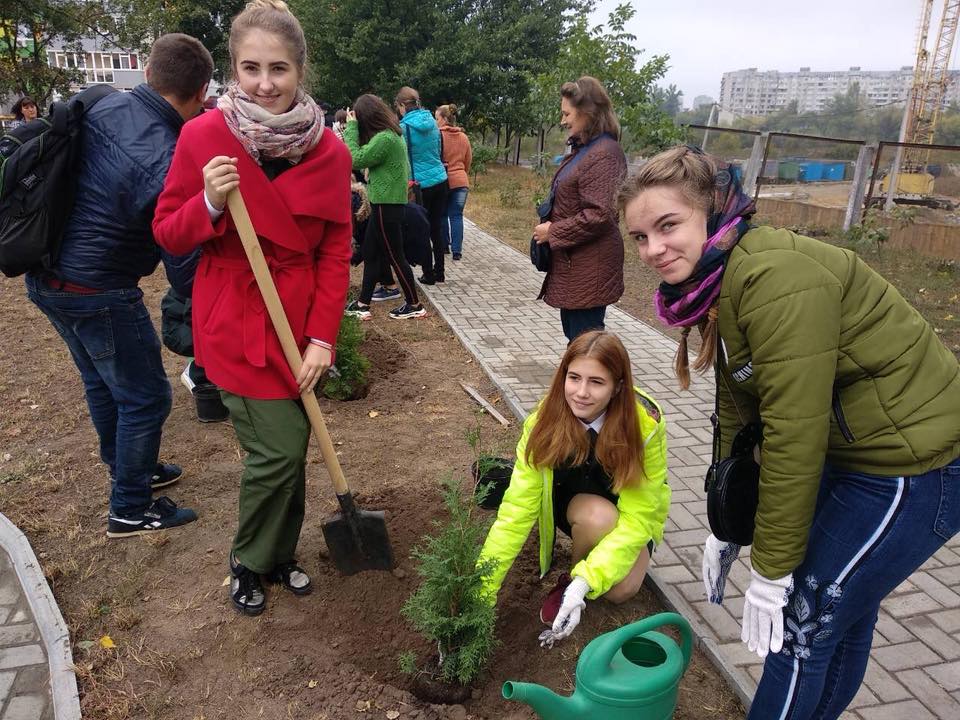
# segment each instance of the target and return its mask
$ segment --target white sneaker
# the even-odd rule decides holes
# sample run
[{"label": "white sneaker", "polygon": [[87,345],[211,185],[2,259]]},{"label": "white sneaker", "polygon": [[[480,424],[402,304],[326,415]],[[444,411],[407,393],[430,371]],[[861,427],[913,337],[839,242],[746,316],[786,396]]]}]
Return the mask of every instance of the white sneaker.
[{"label": "white sneaker", "polygon": [[193,360],[190,360],[180,375],[180,381],[191,393],[196,386],[196,384],[190,375],[190,371],[193,366]]}]

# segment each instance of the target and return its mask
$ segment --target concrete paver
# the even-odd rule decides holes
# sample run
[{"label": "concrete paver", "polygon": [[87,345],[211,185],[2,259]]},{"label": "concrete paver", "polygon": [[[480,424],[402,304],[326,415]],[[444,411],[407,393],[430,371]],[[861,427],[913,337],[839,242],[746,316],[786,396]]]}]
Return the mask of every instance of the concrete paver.
[{"label": "concrete paver", "polygon": [[[743,556],[731,573],[728,596],[721,608],[706,602],[700,581],[701,545],[709,532],[702,481],[711,455],[710,415],[714,407],[712,375],[694,376],[689,392],[679,391],[671,367],[677,344],[662,333],[612,306],[607,312],[606,329],[618,334],[631,354],[635,382],[652,393],[667,413],[670,481],[673,491],[673,509],[663,545],[657,550],[649,575],[660,595],[695,626],[702,647],[747,704],[754,693],[762,664],[739,643],[739,623],[749,571]],[[421,289],[501,390],[504,400],[519,419],[525,416],[542,396],[566,345],[559,321],[559,312],[536,299],[544,276],[533,268],[526,257],[465,220],[464,259],[456,263],[447,258],[445,283]],[[960,663],[955,659],[960,636],[960,537],[954,538],[884,603],[864,684],[844,718],[851,720],[920,719],[955,720],[960,717]]]},{"label": "concrete paver", "polygon": [[[27,605],[27,600],[9,556],[0,547],[0,601],[6,603],[0,613],[0,697],[0,719],[44,720],[53,718],[47,656],[41,643],[39,630]],[[38,687],[36,682],[37,677],[45,679]]]}]

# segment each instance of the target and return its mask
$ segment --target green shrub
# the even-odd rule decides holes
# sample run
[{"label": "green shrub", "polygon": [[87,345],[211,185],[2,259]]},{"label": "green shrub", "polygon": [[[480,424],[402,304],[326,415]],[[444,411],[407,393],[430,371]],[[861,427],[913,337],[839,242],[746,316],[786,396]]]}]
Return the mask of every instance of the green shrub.
[{"label": "green shrub", "polygon": [[509,180],[500,187],[498,193],[501,204],[506,207],[515,208],[519,207],[521,203],[521,186],[519,182],[514,180]]},{"label": "green shrub", "polygon": [[[476,563],[490,523],[476,516],[472,498],[464,497],[460,490],[460,483],[451,474],[443,480],[443,501],[449,516],[448,521],[434,521],[434,534],[425,536],[411,554],[417,563],[417,570],[422,579],[420,587],[404,604],[402,612],[415,628],[438,647],[440,654],[439,673],[445,681],[469,684],[486,667],[494,647],[495,606],[482,596],[483,581],[491,569],[491,563]],[[401,666],[410,671],[411,666],[409,653],[401,656]]]},{"label": "green shrub", "polygon": [[336,373],[327,373],[321,386],[323,395],[331,399],[344,400],[354,399],[361,396],[367,385],[367,374],[370,364],[369,360],[362,354],[360,348],[365,336],[360,319],[354,316],[346,315],[342,319],[336,345]]},{"label": "green shrub", "polygon": [[497,148],[483,144],[474,143],[472,150],[472,160],[469,172],[473,174],[474,178],[474,184],[476,184],[478,174],[486,172],[488,164],[497,158],[498,154]]}]

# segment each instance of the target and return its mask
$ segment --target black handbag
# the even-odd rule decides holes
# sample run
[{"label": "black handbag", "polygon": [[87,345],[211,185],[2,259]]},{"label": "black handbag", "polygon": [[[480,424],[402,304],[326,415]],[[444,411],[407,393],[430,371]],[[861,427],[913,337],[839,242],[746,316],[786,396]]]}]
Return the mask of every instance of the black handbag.
[{"label": "black handbag", "polygon": [[[531,237],[530,246],[530,258],[532,263],[538,271],[545,272],[550,271],[551,253],[549,243],[537,243],[535,237]],[[552,188],[547,198],[540,204],[537,211],[541,222],[545,222],[549,219],[553,203],[553,190]]]},{"label": "black handbag", "polygon": [[721,371],[719,357],[715,366],[716,388],[716,398],[715,413],[710,418],[714,428],[712,461],[706,475],[704,487],[707,497],[707,516],[711,531],[718,540],[744,546],[752,545],[759,497],[760,467],[754,459],[754,447],[763,444],[762,424],[758,422],[747,423],[734,437],[729,457],[720,459],[719,386]]}]

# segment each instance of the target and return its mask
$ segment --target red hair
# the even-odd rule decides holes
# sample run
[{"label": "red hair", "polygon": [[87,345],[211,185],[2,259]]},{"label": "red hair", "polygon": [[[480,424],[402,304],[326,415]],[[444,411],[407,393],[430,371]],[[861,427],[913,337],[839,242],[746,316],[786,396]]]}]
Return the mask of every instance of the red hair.
[{"label": "red hair", "polygon": [[528,440],[525,461],[534,466],[555,468],[564,463],[579,465],[586,461],[590,451],[589,439],[582,424],[569,408],[565,396],[565,382],[569,366],[576,359],[583,357],[595,359],[610,373],[616,388],[607,408],[604,423],[596,443],[596,456],[605,471],[613,480],[613,491],[618,494],[624,486],[638,481],[642,476],[643,444],[639,429],[629,356],[622,343],[616,335],[602,331],[590,331],[580,335],[570,343],[552,380],[547,394],[540,406],[538,418]]}]

